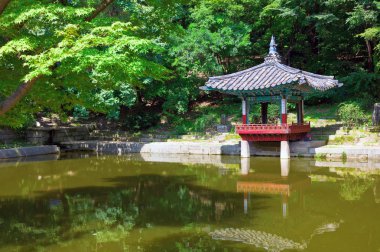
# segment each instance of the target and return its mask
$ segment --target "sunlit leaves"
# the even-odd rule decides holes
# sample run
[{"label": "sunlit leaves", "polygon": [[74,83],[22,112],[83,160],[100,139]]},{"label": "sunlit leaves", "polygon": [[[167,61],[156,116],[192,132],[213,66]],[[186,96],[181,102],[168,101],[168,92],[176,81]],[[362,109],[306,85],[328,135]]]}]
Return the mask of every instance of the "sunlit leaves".
[{"label": "sunlit leaves", "polygon": [[23,53],[28,51],[32,51],[35,47],[35,43],[32,42],[30,38],[20,38],[22,39],[18,39],[12,40],[5,44],[4,46],[0,47],[0,60],[7,55],[16,55],[20,53]]}]

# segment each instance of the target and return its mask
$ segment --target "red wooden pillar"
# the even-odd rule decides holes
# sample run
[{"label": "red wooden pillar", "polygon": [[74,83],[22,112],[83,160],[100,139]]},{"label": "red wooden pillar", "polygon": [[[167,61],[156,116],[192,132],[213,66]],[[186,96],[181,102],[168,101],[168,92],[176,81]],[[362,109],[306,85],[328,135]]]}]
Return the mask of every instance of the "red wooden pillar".
[{"label": "red wooden pillar", "polygon": [[282,96],[281,103],[281,123],[283,124],[287,124],[287,101],[285,95],[283,98]]},{"label": "red wooden pillar", "polygon": [[267,118],[268,110],[268,104],[267,102],[263,102],[262,104],[261,102],[261,112],[262,124],[267,124],[268,122]]},{"label": "red wooden pillar", "polygon": [[247,98],[243,97],[242,100],[242,124],[247,124]]}]

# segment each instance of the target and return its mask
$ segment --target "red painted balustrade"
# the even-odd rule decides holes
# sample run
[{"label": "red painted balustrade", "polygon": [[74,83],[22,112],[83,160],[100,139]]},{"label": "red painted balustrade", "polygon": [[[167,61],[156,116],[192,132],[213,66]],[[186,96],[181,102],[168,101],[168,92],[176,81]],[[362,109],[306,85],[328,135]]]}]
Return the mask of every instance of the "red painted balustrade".
[{"label": "red painted balustrade", "polygon": [[310,130],[310,123],[299,124],[294,123],[290,124],[283,124],[279,125],[271,124],[240,124],[235,126],[236,132],[241,136],[243,140],[252,141],[279,141],[298,140],[303,139]]}]

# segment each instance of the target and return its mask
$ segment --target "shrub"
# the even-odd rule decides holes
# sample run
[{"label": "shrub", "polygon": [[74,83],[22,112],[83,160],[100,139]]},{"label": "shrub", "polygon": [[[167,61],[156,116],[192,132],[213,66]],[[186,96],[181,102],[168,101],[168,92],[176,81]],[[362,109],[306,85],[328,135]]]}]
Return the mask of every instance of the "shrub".
[{"label": "shrub", "polygon": [[347,103],[342,103],[340,104],[337,112],[338,114],[339,119],[343,122],[346,127],[350,128],[359,126],[368,123],[369,119],[369,118],[362,109],[360,105],[356,102],[351,102]]},{"label": "shrub", "polygon": [[84,107],[79,105],[76,105],[74,108],[73,113],[73,117],[76,119],[88,119],[89,115],[89,111]]},{"label": "shrub", "polygon": [[156,113],[140,112],[142,113],[136,114],[128,114],[125,119],[123,123],[123,125],[126,129],[127,130],[132,131],[136,131],[146,129],[156,125],[159,121],[160,119],[160,115]]}]

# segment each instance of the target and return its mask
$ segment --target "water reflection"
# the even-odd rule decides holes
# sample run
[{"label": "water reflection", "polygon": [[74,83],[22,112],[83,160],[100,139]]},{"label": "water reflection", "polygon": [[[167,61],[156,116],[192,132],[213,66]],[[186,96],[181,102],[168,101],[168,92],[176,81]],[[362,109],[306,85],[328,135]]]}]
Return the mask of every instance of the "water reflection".
[{"label": "water reflection", "polygon": [[380,248],[380,240],[367,237],[377,237],[380,231],[379,214],[379,174],[375,170],[364,172],[357,169],[317,167],[312,160],[298,159],[282,162],[276,158],[256,158],[246,159],[222,157],[176,156],[163,157],[155,156],[90,156],[79,159],[70,158],[56,161],[32,162],[2,165],[0,171],[0,251],[21,250],[139,251],[253,251],[258,248],[273,251],[300,249],[311,251],[357,251],[358,245],[362,251],[375,251]]},{"label": "water reflection", "polygon": [[250,172],[250,158],[242,158],[241,165],[241,176],[237,182],[237,192],[243,192],[244,198],[244,213],[247,215],[251,196],[251,193],[269,195],[280,195],[282,203],[282,215],[285,219],[288,215],[288,200],[292,192],[298,192],[300,198],[300,202],[303,202],[303,190],[311,185],[311,181],[307,174],[299,174],[295,176],[289,177],[290,167],[290,160],[278,160],[280,163],[280,172],[276,174],[261,172]]}]

